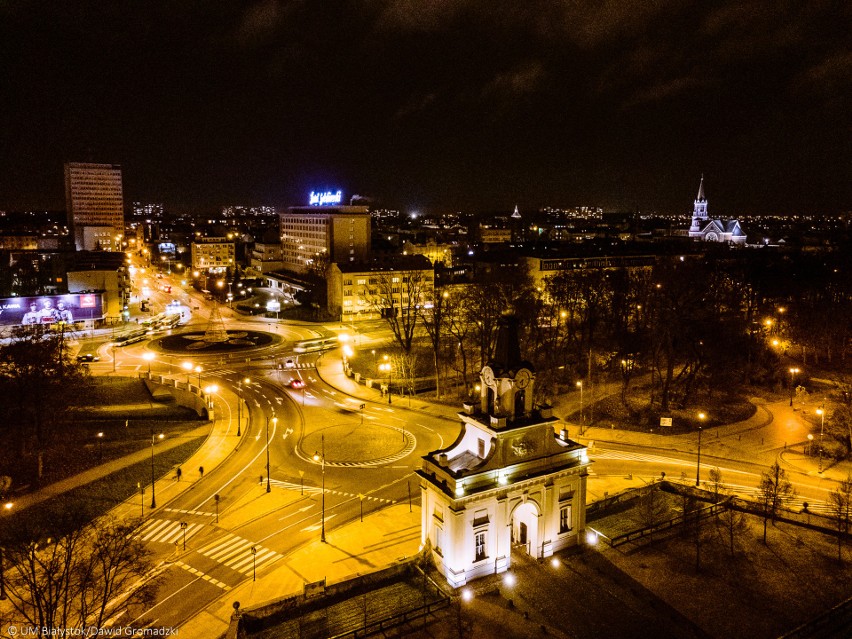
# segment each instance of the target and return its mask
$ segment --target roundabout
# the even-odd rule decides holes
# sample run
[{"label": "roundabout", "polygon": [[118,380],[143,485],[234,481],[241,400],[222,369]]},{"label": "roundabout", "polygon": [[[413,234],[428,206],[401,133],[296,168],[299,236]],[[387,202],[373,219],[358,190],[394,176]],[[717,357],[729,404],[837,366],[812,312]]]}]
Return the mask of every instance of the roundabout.
[{"label": "roundabout", "polygon": [[314,460],[314,454],[318,455],[323,448],[324,437],[325,465],[329,467],[361,467],[378,466],[395,462],[409,455],[416,448],[416,438],[410,431],[395,427],[370,424],[339,424],[317,430],[304,437],[295,452],[299,458],[312,464],[321,465],[323,460]]},{"label": "roundabout", "polygon": [[228,353],[269,346],[280,342],[281,338],[272,334],[260,331],[241,330],[237,331],[227,331],[214,341],[209,339],[208,334],[203,331],[198,331],[176,334],[152,340],[148,344],[162,351],[172,353]]}]

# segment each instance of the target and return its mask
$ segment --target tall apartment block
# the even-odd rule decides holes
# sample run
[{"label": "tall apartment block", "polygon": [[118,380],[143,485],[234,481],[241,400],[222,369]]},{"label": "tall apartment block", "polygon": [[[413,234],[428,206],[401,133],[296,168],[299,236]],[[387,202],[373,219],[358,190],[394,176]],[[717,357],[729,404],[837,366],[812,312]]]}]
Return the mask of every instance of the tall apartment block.
[{"label": "tall apartment block", "polygon": [[308,207],[293,207],[280,215],[280,224],[282,248],[282,260],[285,268],[292,271],[302,273],[309,271],[316,260],[320,259],[339,264],[364,261],[368,258],[370,249],[371,220],[368,208],[363,206],[310,206]]},{"label": "tall apartment block", "polygon": [[121,250],[121,239],[124,233],[124,222],[122,176],[120,165],[85,163],[65,163],[65,186],[68,221],[77,250],[96,250],[117,251]]}]

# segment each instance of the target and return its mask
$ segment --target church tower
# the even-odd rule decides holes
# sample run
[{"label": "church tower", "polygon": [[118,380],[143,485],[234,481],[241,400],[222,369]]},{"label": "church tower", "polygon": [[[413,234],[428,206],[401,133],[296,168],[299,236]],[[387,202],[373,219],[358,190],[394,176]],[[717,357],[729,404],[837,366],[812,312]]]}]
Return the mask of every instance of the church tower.
[{"label": "church tower", "polygon": [[703,174],[702,175],[697,196],[694,202],[692,225],[690,229],[690,233],[696,233],[701,231],[702,227],[702,223],[706,222],[708,218],[707,207],[707,200],[704,193]]},{"label": "church tower", "polygon": [[425,455],[419,475],[422,498],[421,541],[430,547],[437,568],[454,588],[480,576],[503,572],[511,566],[512,552],[522,552],[537,558],[548,557],[560,549],[577,544],[585,527],[586,480],[589,463],[585,446],[571,440],[549,406],[534,404],[535,368],[521,357],[518,335],[518,320],[512,315],[500,319],[494,357],[480,372],[480,395],[478,403],[465,404],[460,414],[461,431],[451,446]]}]

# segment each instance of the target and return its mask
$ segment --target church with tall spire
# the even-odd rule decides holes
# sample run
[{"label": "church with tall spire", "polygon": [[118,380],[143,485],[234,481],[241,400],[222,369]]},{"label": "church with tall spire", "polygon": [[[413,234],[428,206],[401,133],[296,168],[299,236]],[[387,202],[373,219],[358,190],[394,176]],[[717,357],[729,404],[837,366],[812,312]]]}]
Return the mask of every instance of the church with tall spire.
[{"label": "church with tall spire", "polygon": [[694,202],[692,221],[688,234],[690,238],[712,242],[726,242],[736,244],[745,244],[746,236],[742,229],[738,220],[731,220],[709,219],[708,214],[708,204],[704,189],[704,176],[702,175],[697,196]]}]

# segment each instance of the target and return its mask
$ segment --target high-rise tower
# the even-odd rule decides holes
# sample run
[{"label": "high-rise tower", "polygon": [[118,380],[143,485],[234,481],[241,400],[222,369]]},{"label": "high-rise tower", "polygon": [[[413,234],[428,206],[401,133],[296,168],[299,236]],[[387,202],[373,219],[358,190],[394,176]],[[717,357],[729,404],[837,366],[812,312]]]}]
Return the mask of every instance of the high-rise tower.
[{"label": "high-rise tower", "polygon": [[65,163],[65,176],[66,205],[69,225],[77,250],[98,250],[117,251],[121,249],[121,242],[124,232],[124,223],[122,174],[120,165],[85,163]]}]

